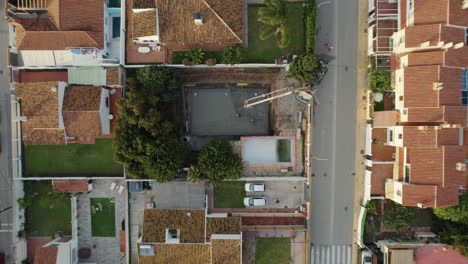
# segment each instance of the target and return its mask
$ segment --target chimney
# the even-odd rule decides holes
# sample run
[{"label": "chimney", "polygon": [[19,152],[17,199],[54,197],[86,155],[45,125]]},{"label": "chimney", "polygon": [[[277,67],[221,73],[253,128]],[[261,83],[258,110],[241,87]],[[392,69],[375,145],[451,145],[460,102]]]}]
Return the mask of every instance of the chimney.
[{"label": "chimney", "polygon": [[203,17],[201,13],[198,12],[193,14],[194,24],[198,26],[199,26],[203,25],[204,21]]}]

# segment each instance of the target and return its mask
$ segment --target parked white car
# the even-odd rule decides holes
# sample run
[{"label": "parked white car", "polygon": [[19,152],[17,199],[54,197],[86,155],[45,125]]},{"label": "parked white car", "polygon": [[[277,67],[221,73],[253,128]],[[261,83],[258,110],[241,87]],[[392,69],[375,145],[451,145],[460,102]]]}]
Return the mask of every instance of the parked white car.
[{"label": "parked white car", "polygon": [[265,184],[263,183],[246,183],[245,186],[245,191],[248,192],[264,192],[265,190]]},{"label": "parked white car", "polygon": [[246,207],[250,207],[265,206],[266,204],[266,198],[264,197],[245,197],[244,200],[244,204]]},{"label": "parked white car", "polygon": [[372,255],[371,251],[370,251],[366,249],[361,251],[361,263],[364,264],[372,264]]}]

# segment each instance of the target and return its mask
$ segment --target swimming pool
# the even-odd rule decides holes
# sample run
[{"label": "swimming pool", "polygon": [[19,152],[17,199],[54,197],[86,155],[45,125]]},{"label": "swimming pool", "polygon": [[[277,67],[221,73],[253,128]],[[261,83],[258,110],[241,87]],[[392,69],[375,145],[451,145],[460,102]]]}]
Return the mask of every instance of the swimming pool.
[{"label": "swimming pool", "polygon": [[272,164],[276,163],[285,164],[290,164],[294,163],[294,141],[292,137],[270,136],[272,137],[245,137],[241,138],[242,150],[242,157],[244,161],[248,164]]}]

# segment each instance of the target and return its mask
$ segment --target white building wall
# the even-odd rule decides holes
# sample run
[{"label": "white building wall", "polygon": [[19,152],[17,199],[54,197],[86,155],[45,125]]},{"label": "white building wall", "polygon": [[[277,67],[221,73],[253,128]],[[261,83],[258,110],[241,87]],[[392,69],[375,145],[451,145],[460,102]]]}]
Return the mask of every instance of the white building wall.
[{"label": "white building wall", "polygon": [[103,135],[104,134],[110,134],[110,122],[109,118],[110,110],[108,106],[106,106],[106,99],[109,98],[109,90],[102,88],[101,87],[101,91],[100,110],[101,126]]}]

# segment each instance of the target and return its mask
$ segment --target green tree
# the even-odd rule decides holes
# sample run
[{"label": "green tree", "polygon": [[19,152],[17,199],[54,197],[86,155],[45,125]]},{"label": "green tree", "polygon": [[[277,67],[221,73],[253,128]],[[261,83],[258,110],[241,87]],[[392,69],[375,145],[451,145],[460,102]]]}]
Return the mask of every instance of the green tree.
[{"label": "green tree", "polygon": [[21,197],[23,198],[18,198],[17,201],[19,207],[24,209],[29,207],[32,203],[32,199],[28,197]]},{"label": "green tree", "polygon": [[391,75],[390,71],[380,70],[382,69],[377,69],[372,71],[371,71],[369,75],[369,84],[372,91],[377,92],[383,92],[392,90],[391,83]]},{"label": "green tree", "polygon": [[290,67],[288,76],[292,77],[304,83],[309,84],[315,82],[319,77],[321,73],[323,68],[322,64],[320,60],[316,55],[312,54],[305,54],[296,57],[293,61]]},{"label": "green tree", "polygon": [[441,219],[463,224],[468,225],[468,193],[459,197],[459,204],[456,206],[434,208],[433,211],[436,216]]},{"label": "green tree", "polygon": [[442,243],[446,243],[452,246],[456,249],[463,255],[468,257],[468,235],[465,231],[468,229],[468,225],[450,221],[446,220],[438,219],[435,226],[436,230],[440,237]]},{"label": "green tree", "polygon": [[187,52],[187,56],[193,65],[197,65],[201,63],[205,54],[201,49],[193,48],[191,50]]},{"label": "green tree", "polygon": [[384,211],[382,217],[383,223],[385,227],[391,229],[395,230],[399,232],[405,232],[409,230],[411,226],[412,220],[415,216],[415,212],[413,208],[403,206],[388,199],[384,207]]},{"label": "green tree", "polygon": [[243,164],[239,156],[233,152],[232,146],[226,140],[213,140],[202,149],[198,155],[197,165],[190,168],[188,180],[193,182],[205,180],[214,185],[216,185],[226,179],[230,179],[232,180],[237,179],[242,175],[243,169]]},{"label": "green tree", "polygon": [[232,64],[230,65],[238,64],[242,62],[244,58],[244,53],[245,53],[244,49],[241,44],[237,44],[235,45],[226,47],[223,51],[222,58],[222,62],[225,64]]},{"label": "green tree", "polygon": [[286,23],[287,19],[287,1],[283,0],[264,0],[264,6],[261,7],[258,12],[258,17],[257,21],[263,24],[261,30],[259,37],[261,40],[265,40],[271,37],[276,37],[278,46],[281,48],[286,48],[289,44],[289,35],[287,29]]},{"label": "green tree", "polygon": [[[146,89],[141,86],[138,81],[130,79],[127,85],[127,89],[126,98],[120,101],[120,114],[115,131],[114,149],[117,161],[125,165],[127,175],[132,178],[154,179],[159,182],[166,182],[175,178],[183,165],[185,154],[185,147],[177,135],[177,131],[173,122],[166,120],[164,115],[160,112],[161,104],[158,90],[154,89]],[[164,76],[159,76],[160,80],[155,80],[156,85],[166,82],[173,83]]]},{"label": "green tree", "polygon": [[181,81],[176,69],[167,67],[157,66],[151,66],[147,67],[139,68],[136,73],[136,78],[138,82],[139,86],[138,88],[158,97],[163,102],[167,102],[172,101],[177,93],[181,88]]}]

